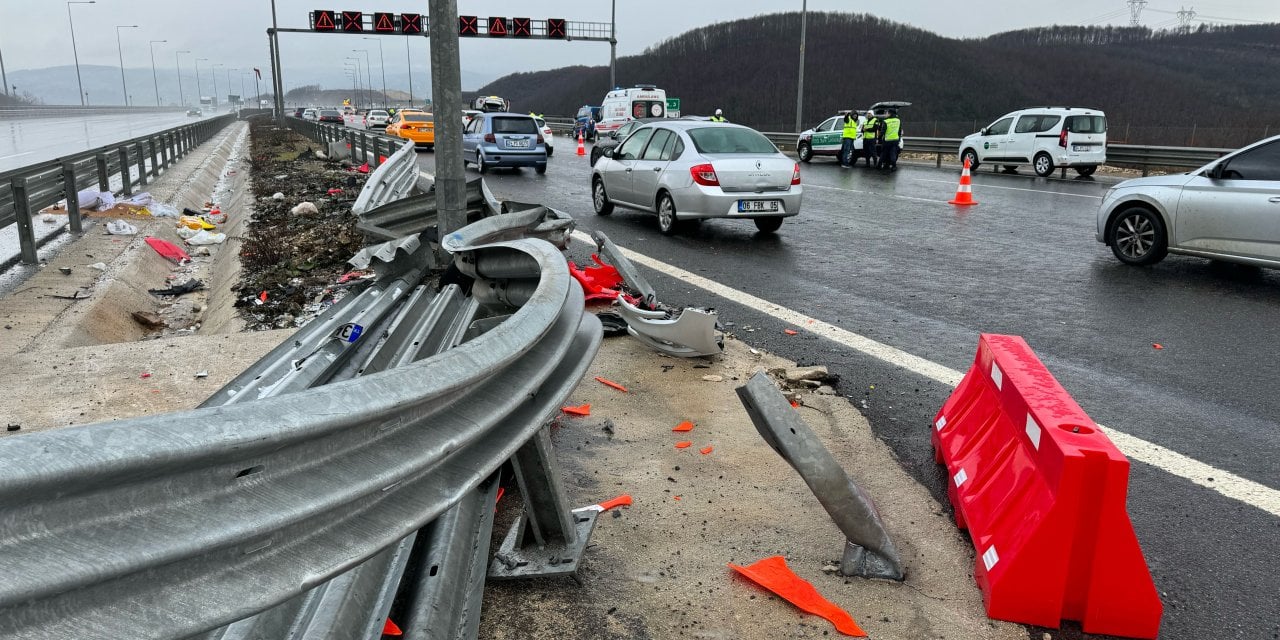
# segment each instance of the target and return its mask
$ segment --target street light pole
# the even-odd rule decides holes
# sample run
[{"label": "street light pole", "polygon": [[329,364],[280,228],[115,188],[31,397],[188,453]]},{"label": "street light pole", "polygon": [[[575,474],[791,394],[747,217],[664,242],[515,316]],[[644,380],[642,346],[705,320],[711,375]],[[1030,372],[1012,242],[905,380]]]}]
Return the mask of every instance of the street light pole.
[{"label": "street light pole", "polygon": [[211,75],[213,83],[213,89],[212,102],[211,106],[214,110],[216,114],[218,103],[218,93],[216,81],[216,67],[225,66],[221,63],[216,63],[211,66]]},{"label": "street light pole", "polygon": [[412,76],[412,69],[410,43],[413,38],[405,38],[406,46],[406,55],[408,71],[409,93],[409,106],[412,107],[414,100]]},{"label": "street light pole", "polygon": [[439,214],[438,237],[443,238],[466,225],[466,191],[461,130],[462,120],[456,116],[462,107],[457,0],[429,0],[432,96],[432,109],[437,114],[448,114],[436,119],[436,169],[435,184]]},{"label": "street light pole", "polygon": [[180,96],[179,97],[179,106],[185,106],[185,96],[183,90],[181,69],[180,66],[180,60],[179,56],[184,53],[190,54],[192,52],[186,50],[175,52],[175,64],[177,68],[177,72]]},{"label": "street light pole", "polygon": [[158,80],[156,70],[154,50],[154,44],[159,43],[167,43],[167,40],[150,41],[151,58],[153,69],[153,82],[155,87],[156,99],[156,106],[160,107],[160,99],[158,89]]},{"label": "street light pole", "polygon": [[79,94],[82,107],[86,105],[86,95],[83,89],[80,70],[78,62],[78,54],[75,39],[74,23],[72,17],[71,4],[94,4],[97,0],[72,0],[67,2],[66,1],[72,42]]},{"label": "street light pole", "polygon": [[203,95],[201,78],[200,76],[198,63],[201,61],[208,61],[208,58],[195,58],[195,72],[197,83],[198,96],[196,103],[202,106],[202,101]]},{"label": "street light pole", "polygon": [[610,59],[610,85],[608,89],[611,92],[617,86],[616,81],[616,46],[617,42],[616,35],[616,0],[612,0],[610,43],[611,50]]},{"label": "street light pole", "polygon": [[385,59],[383,56],[383,48],[381,38],[365,37],[363,39],[376,41],[379,45],[380,59],[380,69],[382,78],[383,106],[385,109],[389,104],[389,99],[387,95],[386,79],[385,74]]},{"label": "street light pole", "polygon": [[120,30],[124,28],[138,28],[138,25],[116,25],[117,37],[118,53],[122,79],[122,98],[126,107],[129,106],[129,102],[127,90],[127,81],[126,81],[122,55],[122,48]]},{"label": "street light pole", "polygon": [[370,56],[368,50],[351,50],[354,52],[363,53],[365,57],[364,59],[365,63],[366,73],[365,77],[366,81],[365,86],[368,99],[369,108],[374,107],[371,92],[371,67],[369,61]]},{"label": "street light pole", "polygon": [[[231,86],[230,79],[230,72],[240,70],[237,68],[224,68],[225,77],[226,83],[226,89],[230,95]],[[230,106],[234,106],[229,99],[228,104]]]},{"label": "street light pole", "polygon": [[807,21],[807,0],[802,0],[800,48],[796,113],[796,126],[795,131],[803,131],[803,99],[804,83],[806,31]]},{"label": "street light pole", "polygon": [[2,84],[4,93],[6,96],[10,95],[7,81],[7,77],[4,66],[3,59],[2,51],[0,51],[0,84]]},{"label": "street light pole", "polygon": [[[354,94],[355,105],[358,110],[362,99],[360,94],[362,85],[360,79],[359,59],[355,57],[346,57],[345,60],[352,60],[356,62],[352,63],[352,69],[355,74],[355,78],[356,84]],[[347,63],[344,63],[344,68],[347,68]]]}]

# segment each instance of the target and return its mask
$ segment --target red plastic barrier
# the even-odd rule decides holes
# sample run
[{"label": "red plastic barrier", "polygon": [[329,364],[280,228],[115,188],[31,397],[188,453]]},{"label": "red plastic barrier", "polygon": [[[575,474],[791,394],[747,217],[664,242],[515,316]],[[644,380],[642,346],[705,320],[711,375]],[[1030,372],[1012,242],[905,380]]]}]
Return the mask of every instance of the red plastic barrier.
[{"label": "red plastic barrier", "polygon": [[1021,337],[983,334],[973,366],[934,419],[932,438],[936,456],[948,468],[948,491],[960,528],[968,528],[976,550],[975,574],[990,618],[1057,628],[1063,619],[1081,621],[1084,632],[1156,639],[1163,607],[1125,509],[1130,463],[1057,382]]},{"label": "red plastic barrier", "polygon": [[598,255],[592,254],[591,258],[596,266],[588,265],[580,270],[574,262],[569,262],[570,273],[583,286],[586,301],[599,300],[614,300],[619,294],[617,288],[624,282],[615,268],[600,261]]}]

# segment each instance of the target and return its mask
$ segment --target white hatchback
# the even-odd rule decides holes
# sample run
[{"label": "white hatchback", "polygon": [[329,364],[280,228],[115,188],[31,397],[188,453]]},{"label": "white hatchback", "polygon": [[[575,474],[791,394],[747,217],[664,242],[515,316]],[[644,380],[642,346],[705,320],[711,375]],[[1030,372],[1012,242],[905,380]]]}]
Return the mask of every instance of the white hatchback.
[{"label": "white hatchback", "polygon": [[365,121],[366,127],[373,128],[378,127],[385,128],[388,123],[390,116],[388,112],[384,110],[371,110],[366,114]]},{"label": "white hatchback", "polygon": [[968,160],[971,170],[984,163],[1002,166],[1008,171],[1014,171],[1019,166],[1030,165],[1038,176],[1047,177],[1058,167],[1072,167],[1082,176],[1092,175],[1098,167],[1106,162],[1107,124],[1103,111],[1081,108],[1046,107],[1025,109],[1007,114],[981,130],[963,139],[959,149],[961,161]]}]

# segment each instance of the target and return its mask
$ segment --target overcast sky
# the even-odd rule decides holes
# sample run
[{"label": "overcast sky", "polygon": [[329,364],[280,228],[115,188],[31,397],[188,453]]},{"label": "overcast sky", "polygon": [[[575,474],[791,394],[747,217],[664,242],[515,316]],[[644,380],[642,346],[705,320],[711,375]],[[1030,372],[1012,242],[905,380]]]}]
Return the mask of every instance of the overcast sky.
[{"label": "overcast sky", "polygon": [[[271,23],[270,0],[99,0],[94,4],[72,5],[81,64],[117,65],[116,25],[140,25],[139,29],[123,29],[125,67],[150,67],[149,40],[168,40],[155,46],[158,67],[172,70],[176,50],[196,52],[182,57],[185,66],[196,56],[232,68],[269,67],[265,30]],[[1125,0],[1073,0],[1069,2],[1036,2],[1029,0],[899,0],[873,3],[854,0],[808,0],[810,11],[868,12],[953,37],[983,36],[1013,29],[1054,24],[1128,24]],[[618,0],[618,55],[637,54],[650,44],[705,24],[766,13],[799,10],[801,0]],[[0,51],[8,71],[72,64],[66,3],[61,0],[0,0]],[[528,41],[515,43],[463,38],[462,67],[470,75],[495,77],[509,72],[538,70],[573,64],[607,64],[609,51],[606,43]],[[353,49],[370,49],[377,73],[378,42],[359,40],[359,36],[324,34],[283,34],[282,49],[286,86],[292,86],[290,70],[334,69],[335,78],[340,80],[343,62]],[[460,14],[566,18],[571,21],[610,21],[608,0],[459,0]],[[307,27],[310,9],[426,12],[426,0],[346,0],[331,2],[277,0],[280,27]],[[1225,0],[1208,3],[1190,2],[1201,16],[1238,21],[1280,22],[1280,0]],[[1179,5],[1171,0],[1151,0],[1142,22],[1153,27],[1175,24]],[[406,62],[406,37],[381,37],[388,73],[403,72]],[[412,38],[413,66],[426,68],[427,43],[424,38]]]}]

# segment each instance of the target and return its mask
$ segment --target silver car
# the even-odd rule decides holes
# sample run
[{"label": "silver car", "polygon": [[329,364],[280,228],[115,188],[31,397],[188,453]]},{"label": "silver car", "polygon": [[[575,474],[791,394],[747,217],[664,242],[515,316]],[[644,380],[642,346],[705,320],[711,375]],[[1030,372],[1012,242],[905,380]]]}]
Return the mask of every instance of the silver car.
[{"label": "silver car", "polygon": [[1241,149],[1190,173],[1128,180],[1109,190],[1098,213],[1096,239],[1110,246],[1118,259],[1130,265],[1149,265],[1160,261],[1168,252],[1265,267],[1280,268],[1280,135]]},{"label": "silver car", "polygon": [[762,233],[779,230],[784,218],[799,214],[802,198],[799,163],[781,153],[764,135],[747,127],[735,124],[671,120],[637,128],[617,147],[595,162],[592,175],[592,195],[596,214],[609,215],[618,206],[657,213],[659,228],[665,235],[674,233],[679,221],[712,218],[751,219]]}]

